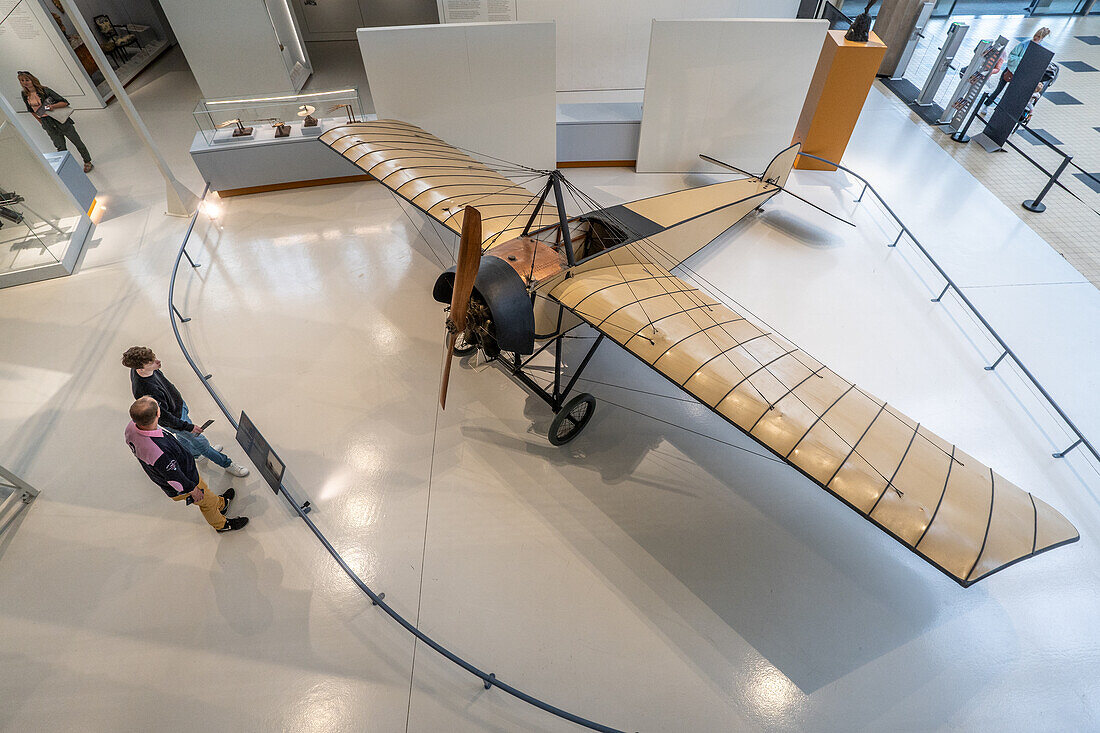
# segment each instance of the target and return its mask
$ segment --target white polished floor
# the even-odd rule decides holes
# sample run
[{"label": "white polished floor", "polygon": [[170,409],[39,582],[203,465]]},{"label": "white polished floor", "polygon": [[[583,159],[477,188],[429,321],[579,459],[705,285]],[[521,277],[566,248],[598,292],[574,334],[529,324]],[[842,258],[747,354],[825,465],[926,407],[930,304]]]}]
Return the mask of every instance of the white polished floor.
[{"label": "white polished floor", "polygon": [[[436,235],[376,184],[350,184],[229,199],[215,224],[200,222],[194,254],[203,267],[181,273],[178,297],[187,343],[233,411],[245,409],[287,462],[291,488],[316,506],[312,516],[360,576],[426,633],[497,677],[572,712],[627,731],[1086,730],[1100,727],[1100,473],[1080,449],[1061,461],[1049,456],[1072,441],[1011,368],[981,369],[998,353],[955,302],[930,303],[941,284],[910,247],[885,248],[895,235],[883,216],[833,174],[798,174],[794,190],[855,220],[855,231],[789,199],[774,201],[690,261],[690,267],[821,360],[984,461],[1063,512],[1081,530],[1081,542],[1016,565],[965,591],[613,346],[602,346],[580,385],[599,399],[595,418],[576,442],[554,449],[545,439],[550,411],[494,370],[467,364],[454,372],[447,412],[435,408],[443,315],[427,295],[446,253]],[[106,213],[78,276],[0,291],[0,460],[44,492],[0,545],[0,726],[5,730],[565,731],[578,729],[480,684],[421,644],[370,605],[288,507],[255,476],[234,481],[248,529],[222,537],[149,484],[120,439],[131,395],[119,354],[133,343],[153,346],[198,416],[218,417],[211,436],[231,446],[231,433],[174,345],[166,313],[167,276],[186,222],[162,217],[159,180],[114,107],[78,121],[99,163],[93,179],[106,194]],[[869,177],[1033,367],[1083,429],[1100,435],[1100,406],[1095,395],[1100,294],[890,104],[873,92],[845,162]],[[199,188],[186,155],[192,82],[174,53],[133,95],[183,179]],[[605,204],[683,186],[684,178],[595,168],[566,173]],[[230,478],[203,467],[219,492]]]}]

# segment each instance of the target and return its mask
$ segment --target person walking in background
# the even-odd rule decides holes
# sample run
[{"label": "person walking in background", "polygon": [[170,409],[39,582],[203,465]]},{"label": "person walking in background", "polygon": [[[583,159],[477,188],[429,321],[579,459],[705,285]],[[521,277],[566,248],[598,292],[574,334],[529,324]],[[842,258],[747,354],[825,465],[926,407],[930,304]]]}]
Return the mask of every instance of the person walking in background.
[{"label": "person walking in background", "polygon": [[158,422],[161,412],[157,401],[146,395],[135,401],[128,410],[131,420],[125,430],[125,440],[149,478],[163,490],[166,495],[176,501],[185,500],[187,504],[196,504],[209,524],[219,533],[240,529],[248,523],[248,517],[227,518],[226,514],[236,491],[231,487],[220,496],[211,491],[198,472],[194,458],[172,435],[159,427]]},{"label": "person walking in background", "polygon": [[19,71],[16,76],[22,88],[21,95],[27,111],[31,113],[47,133],[58,152],[66,152],[66,138],[73,142],[84,163],[83,169],[85,173],[90,172],[94,167],[88,150],[76,130],[75,124],[70,116],[63,123],[51,116],[52,112],[70,107],[67,100],[55,91],[42,85],[36,77],[27,71]]},{"label": "person walking in background", "polygon": [[[1009,54],[1005,69],[1002,73],[995,91],[987,98],[983,106],[987,107],[994,104],[1012,78],[1027,48],[1029,41],[1022,41],[1015,46]],[[1037,30],[1030,41],[1040,45],[1050,33],[1049,28],[1043,27]]]},{"label": "person walking in background", "polygon": [[159,404],[161,412],[160,421],[164,428],[173,434],[195,458],[207,457],[233,476],[242,477],[249,475],[249,469],[234,462],[222,452],[222,445],[212,446],[202,433],[202,429],[189,421],[188,408],[179,391],[160,371],[161,363],[150,348],[136,345],[126,350],[122,357],[122,364],[131,369],[132,392],[135,399],[147,396],[151,397]]}]

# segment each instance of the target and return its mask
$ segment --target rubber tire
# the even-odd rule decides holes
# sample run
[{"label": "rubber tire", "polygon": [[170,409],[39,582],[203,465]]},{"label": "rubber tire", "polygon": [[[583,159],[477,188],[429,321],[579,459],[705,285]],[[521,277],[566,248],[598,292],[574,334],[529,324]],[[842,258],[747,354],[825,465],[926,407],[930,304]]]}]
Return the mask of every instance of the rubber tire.
[{"label": "rubber tire", "polygon": [[[549,442],[556,446],[564,445],[577,437],[587,424],[593,415],[596,402],[594,397],[588,393],[580,393],[565,403],[552,420],[548,433]],[[572,413],[582,402],[586,407],[584,412],[578,420]],[[569,424],[573,426],[564,433],[559,432],[563,425]]]},{"label": "rubber tire", "polygon": [[[460,337],[456,344],[454,351],[454,355],[458,357],[465,357],[474,354],[477,350],[477,346],[468,344]],[[460,346],[460,344],[467,344],[464,346]]]}]

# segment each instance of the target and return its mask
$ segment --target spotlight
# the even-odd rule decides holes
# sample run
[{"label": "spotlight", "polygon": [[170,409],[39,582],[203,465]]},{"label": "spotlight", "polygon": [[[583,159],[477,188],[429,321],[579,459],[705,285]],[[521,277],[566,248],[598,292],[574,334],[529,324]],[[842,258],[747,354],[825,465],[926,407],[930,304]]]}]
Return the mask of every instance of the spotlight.
[{"label": "spotlight", "polygon": [[215,220],[222,214],[222,209],[219,204],[211,201],[203,201],[199,207],[202,212],[211,219]]}]

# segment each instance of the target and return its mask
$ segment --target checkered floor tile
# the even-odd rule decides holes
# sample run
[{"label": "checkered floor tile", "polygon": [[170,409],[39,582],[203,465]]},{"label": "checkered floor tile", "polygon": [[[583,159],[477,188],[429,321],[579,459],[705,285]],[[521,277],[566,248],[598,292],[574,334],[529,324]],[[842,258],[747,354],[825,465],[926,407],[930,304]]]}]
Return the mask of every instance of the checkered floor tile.
[{"label": "checkered floor tile", "polygon": [[1086,175],[1082,173],[1075,173],[1072,175],[1093,190],[1100,194],[1100,172],[1094,172],[1089,175]]},{"label": "checkered floor tile", "polygon": [[1060,63],[1060,65],[1074,72],[1095,72],[1100,70],[1084,62],[1078,61],[1065,61]]},{"label": "checkered floor tile", "polygon": [[1034,128],[1030,131],[1021,128],[1018,132],[1019,135],[1033,145],[1042,145],[1044,140],[1050,144],[1058,146],[1063,145],[1063,142],[1046,131],[1040,128]]},{"label": "checkered floor tile", "polygon": [[1058,91],[1050,91],[1045,94],[1044,98],[1054,104],[1059,105],[1077,105],[1084,104],[1079,100],[1066,92]]},{"label": "checkered floor tile", "polygon": [[[1032,123],[1042,128],[1036,131],[1073,157],[1073,163],[1090,172],[1100,170],[1100,74],[1072,72],[1079,63],[1100,70],[1100,16],[1077,17],[971,16],[956,15],[949,19],[934,19],[927,24],[904,77],[920,88],[931,71],[950,24],[955,21],[970,26],[955,65],[965,67],[978,40],[1003,37],[1027,41],[1042,26],[1052,31],[1044,45],[1055,52],[1055,61],[1068,66],[1035,108]],[[960,145],[951,141],[949,134],[926,124],[883,86],[878,86],[896,106],[907,114],[944,148],[1087,278],[1100,288],[1100,185],[1071,167],[1058,179],[1072,194],[1055,186],[1043,200],[1049,206],[1044,213],[1031,213],[1019,207],[1022,201],[1035,198],[1049,177],[1016,151],[990,154],[975,144]],[[1055,170],[1063,159],[1061,154],[1020,133],[1015,143],[1047,171]],[[945,80],[934,100],[939,106],[949,105],[959,78],[955,74]],[[1009,41],[1010,50],[1017,41]]]}]

